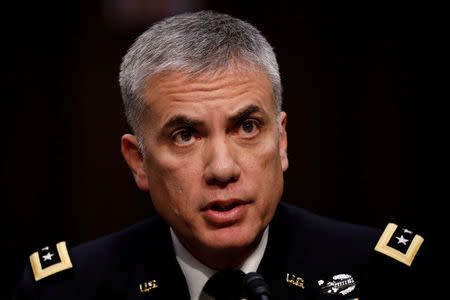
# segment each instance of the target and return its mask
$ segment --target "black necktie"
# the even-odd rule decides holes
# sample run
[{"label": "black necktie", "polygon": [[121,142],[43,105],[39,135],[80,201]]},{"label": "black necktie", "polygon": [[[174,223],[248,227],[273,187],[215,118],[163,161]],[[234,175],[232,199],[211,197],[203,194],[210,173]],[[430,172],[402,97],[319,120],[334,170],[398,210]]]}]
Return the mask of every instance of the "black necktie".
[{"label": "black necktie", "polygon": [[234,270],[230,269],[216,272],[207,282],[204,287],[203,290],[205,293],[217,300],[241,300],[244,294],[243,279],[245,275],[244,271],[238,270]]}]

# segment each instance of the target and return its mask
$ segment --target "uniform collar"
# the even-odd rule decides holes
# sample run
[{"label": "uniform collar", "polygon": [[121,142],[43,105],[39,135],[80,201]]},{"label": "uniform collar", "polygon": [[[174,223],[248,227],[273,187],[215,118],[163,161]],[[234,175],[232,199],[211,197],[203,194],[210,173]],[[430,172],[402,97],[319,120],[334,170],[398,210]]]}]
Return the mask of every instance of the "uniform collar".
[{"label": "uniform collar", "polygon": [[[191,300],[199,300],[203,287],[208,280],[216,271],[203,264],[194,257],[190,253],[181,243],[171,228],[170,231],[177,260],[185,276],[189,291]],[[264,254],[267,245],[268,235],[269,232],[267,227],[264,232],[260,242],[255,250],[244,262],[240,268],[245,273],[252,272],[256,272]]]}]

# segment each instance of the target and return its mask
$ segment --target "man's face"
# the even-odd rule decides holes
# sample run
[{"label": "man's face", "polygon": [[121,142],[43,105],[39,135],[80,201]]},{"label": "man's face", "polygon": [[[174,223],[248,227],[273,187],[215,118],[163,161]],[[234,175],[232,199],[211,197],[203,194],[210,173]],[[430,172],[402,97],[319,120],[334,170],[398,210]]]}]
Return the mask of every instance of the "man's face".
[{"label": "man's face", "polygon": [[143,126],[143,136],[144,152],[142,156],[143,176],[136,179],[140,188],[149,191],[156,210],[172,228],[183,244],[189,249],[231,250],[249,247],[260,235],[272,218],[283,191],[283,173],[288,165],[286,154],[287,141],[285,129],[286,115],[283,111],[278,117],[274,108],[272,88],[264,72],[239,72],[230,70],[212,75],[203,75],[191,78],[182,73],[173,73],[155,77],[147,87],[145,95],[145,104],[148,108]]}]

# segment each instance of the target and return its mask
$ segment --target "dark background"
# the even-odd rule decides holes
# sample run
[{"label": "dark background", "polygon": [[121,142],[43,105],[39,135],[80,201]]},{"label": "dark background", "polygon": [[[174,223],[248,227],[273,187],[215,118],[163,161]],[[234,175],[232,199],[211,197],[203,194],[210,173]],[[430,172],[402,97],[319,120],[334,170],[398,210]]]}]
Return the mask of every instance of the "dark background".
[{"label": "dark background", "polygon": [[9,299],[32,252],[52,241],[65,240],[73,246],[121,229],[154,214],[149,195],[138,190],[120,152],[120,137],[129,130],[123,115],[117,75],[121,58],[136,37],[153,22],[178,12],[211,9],[231,14],[249,21],[260,29],[274,47],[278,57],[284,90],[284,108],[288,113],[289,169],[286,174],[285,201],[333,218],[382,228],[389,222],[400,223],[425,235],[429,229],[426,213],[430,205],[437,201],[429,195],[433,188],[427,180],[434,175],[429,171],[429,104],[424,83],[429,75],[425,70],[429,60],[425,13],[423,7],[388,1],[352,1],[344,3],[299,1],[293,2],[177,0],[132,0],[100,1],[18,2],[4,9],[3,14],[8,20],[3,27],[3,72],[8,82],[3,94],[1,185],[3,193],[1,202],[3,238],[2,273],[8,275],[3,279],[1,296]]}]

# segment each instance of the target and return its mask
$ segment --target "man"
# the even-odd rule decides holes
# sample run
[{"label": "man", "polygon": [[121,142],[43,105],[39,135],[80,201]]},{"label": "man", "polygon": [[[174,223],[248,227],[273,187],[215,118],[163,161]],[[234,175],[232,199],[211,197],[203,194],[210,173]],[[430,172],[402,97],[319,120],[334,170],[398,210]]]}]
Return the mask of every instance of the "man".
[{"label": "man", "polygon": [[[138,38],[123,59],[120,80],[126,115],[133,132],[122,137],[122,152],[139,188],[149,192],[158,216],[123,231],[68,250],[64,242],[39,249],[30,257],[31,267],[26,270],[18,293],[17,299],[221,299],[224,295],[238,299],[318,299],[323,297],[327,299],[393,299],[418,291],[417,280],[423,261],[422,238],[406,228],[391,224],[383,231],[329,220],[281,203],[283,187],[283,172],[288,168],[286,123],[287,115],[281,109],[281,84],[275,54],[265,38],[252,25],[230,16],[211,12],[200,12],[178,15],[156,23]],[[218,283],[210,278],[226,278],[227,282]],[[264,279],[246,276],[258,272]],[[255,289],[248,288],[255,282],[259,282]],[[229,274],[238,274],[234,280]]]}]

